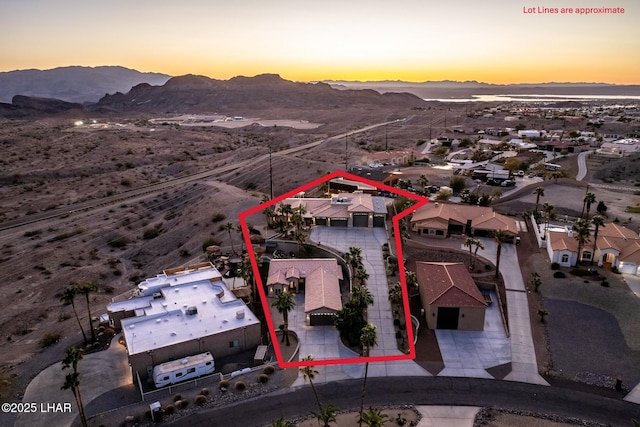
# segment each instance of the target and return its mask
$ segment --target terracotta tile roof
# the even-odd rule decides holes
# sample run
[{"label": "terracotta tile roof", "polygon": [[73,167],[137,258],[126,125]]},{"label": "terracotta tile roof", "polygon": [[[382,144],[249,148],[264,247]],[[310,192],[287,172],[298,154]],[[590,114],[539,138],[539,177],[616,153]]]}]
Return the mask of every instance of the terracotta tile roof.
[{"label": "terracotta tile roof", "polygon": [[421,296],[426,296],[427,301],[422,302],[430,305],[446,307],[486,307],[486,302],[464,264],[455,263],[416,262],[416,272],[419,285],[421,289]]},{"label": "terracotta tile roof", "polygon": [[565,232],[559,232],[549,231],[547,234],[547,238],[552,250],[555,251],[560,251],[564,250],[576,253],[578,252],[578,243],[576,239]]},{"label": "terracotta tile roof", "polygon": [[305,278],[305,312],[326,308],[337,311],[341,309],[342,305],[339,280],[343,280],[342,269],[334,258],[316,259],[271,259],[266,286],[277,284],[288,285],[290,278]]},{"label": "terracotta tile roof", "polygon": [[472,228],[482,230],[503,230],[513,235],[518,235],[517,225],[515,220],[506,216],[494,212],[492,208],[460,204],[433,202],[425,205],[415,211],[410,222],[423,226],[423,222],[437,218],[459,225],[466,225],[467,220],[471,220],[471,224]]}]

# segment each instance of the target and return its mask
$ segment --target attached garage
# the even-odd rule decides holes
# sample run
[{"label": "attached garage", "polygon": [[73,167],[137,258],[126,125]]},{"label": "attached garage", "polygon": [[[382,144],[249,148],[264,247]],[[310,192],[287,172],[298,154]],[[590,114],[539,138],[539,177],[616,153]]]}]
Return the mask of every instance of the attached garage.
[{"label": "attached garage", "polygon": [[353,226],[356,227],[368,227],[369,217],[368,213],[353,213]]},{"label": "attached garage", "polygon": [[373,227],[385,227],[385,215],[383,215],[375,214],[373,220]]},{"label": "attached garage", "polygon": [[332,326],[334,323],[334,319],[337,312],[331,311],[326,311],[320,310],[309,313],[309,326]]},{"label": "attached garage", "polygon": [[327,218],[325,217],[316,217],[315,220],[315,225],[320,226],[326,226],[327,224]]},{"label": "attached garage", "polygon": [[348,219],[346,218],[331,218],[330,221],[330,226],[333,227],[347,227],[348,225]]}]

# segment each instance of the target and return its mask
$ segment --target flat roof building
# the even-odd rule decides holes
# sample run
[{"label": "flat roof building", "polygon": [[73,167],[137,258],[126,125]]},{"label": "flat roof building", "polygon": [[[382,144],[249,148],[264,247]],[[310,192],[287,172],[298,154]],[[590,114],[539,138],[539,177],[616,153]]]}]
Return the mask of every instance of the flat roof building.
[{"label": "flat roof building", "polygon": [[117,320],[121,326],[134,380],[137,374],[144,379],[149,378],[153,365],[209,351],[215,358],[231,355],[261,345],[261,332],[260,323],[255,314],[229,290],[221,279],[221,274],[209,263],[180,269],[166,270],[162,274],[140,283],[139,290],[143,295],[110,304],[107,308],[115,327]]}]

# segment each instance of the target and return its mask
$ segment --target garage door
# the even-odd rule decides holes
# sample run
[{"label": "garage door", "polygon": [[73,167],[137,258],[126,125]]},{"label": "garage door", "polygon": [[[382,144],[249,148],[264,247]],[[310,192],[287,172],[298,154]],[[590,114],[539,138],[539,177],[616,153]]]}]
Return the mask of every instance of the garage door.
[{"label": "garage door", "polygon": [[326,217],[318,218],[317,216],[315,219],[315,224],[319,226],[325,226],[327,225],[327,221]]},{"label": "garage door", "polygon": [[636,275],[637,273],[637,265],[634,263],[625,263],[621,266],[620,271],[622,273]]},{"label": "garage door", "polygon": [[373,226],[376,227],[384,227],[385,225],[385,216],[383,215],[375,215],[373,219]]},{"label": "garage door", "polygon": [[437,329],[458,329],[459,307],[438,307]]},{"label": "garage door", "polygon": [[334,323],[335,313],[314,313],[310,315],[310,326],[332,326]]},{"label": "garage door", "polygon": [[353,216],[353,226],[356,227],[368,227],[368,214],[364,213],[365,214],[359,213],[354,213]]},{"label": "garage door", "polygon": [[347,227],[348,225],[348,219],[346,218],[331,218],[330,223],[331,226],[334,227]]}]

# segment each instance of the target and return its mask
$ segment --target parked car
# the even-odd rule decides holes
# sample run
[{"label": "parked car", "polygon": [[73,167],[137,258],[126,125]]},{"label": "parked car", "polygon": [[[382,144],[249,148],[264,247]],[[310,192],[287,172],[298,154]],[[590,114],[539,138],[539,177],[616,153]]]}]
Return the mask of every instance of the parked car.
[{"label": "parked car", "polygon": [[515,186],[515,181],[511,180],[506,180],[499,184],[503,187],[506,187]]}]

